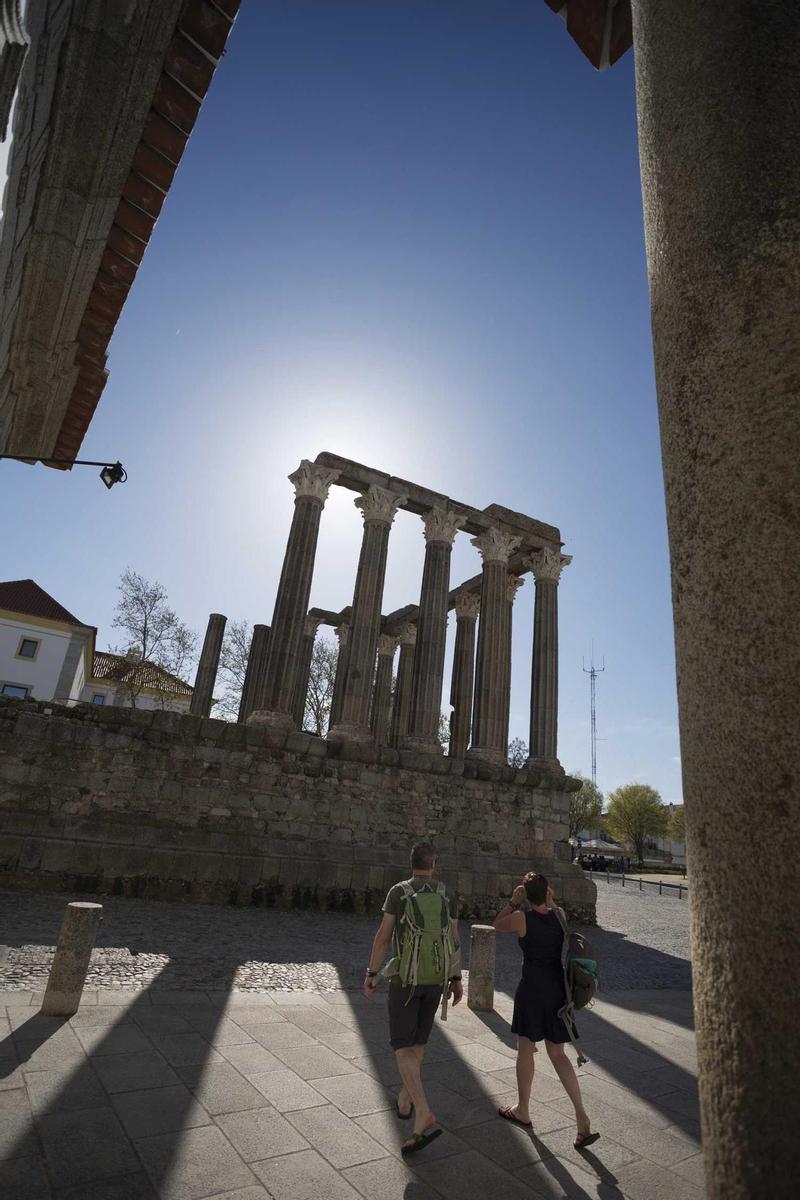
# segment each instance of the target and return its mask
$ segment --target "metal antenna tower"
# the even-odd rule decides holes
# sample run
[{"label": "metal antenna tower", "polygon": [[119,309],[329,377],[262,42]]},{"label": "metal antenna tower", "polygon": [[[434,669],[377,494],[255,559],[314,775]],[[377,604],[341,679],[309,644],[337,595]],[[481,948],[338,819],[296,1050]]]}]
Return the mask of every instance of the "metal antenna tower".
[{"label": "metal antenna tower", "polygon": [[592,643],[591,664],[589,669],[585,668],[585,660],[582,660],[582,670],[590,676],[590,716],[591,738],[591,761],[592,783],[596,789],[596,746],[597,740],[596,717],[596,679],[598,674],[605,672],[605,663],[603,658],[601,667],[596,669],[594,661],[594,648]]}]

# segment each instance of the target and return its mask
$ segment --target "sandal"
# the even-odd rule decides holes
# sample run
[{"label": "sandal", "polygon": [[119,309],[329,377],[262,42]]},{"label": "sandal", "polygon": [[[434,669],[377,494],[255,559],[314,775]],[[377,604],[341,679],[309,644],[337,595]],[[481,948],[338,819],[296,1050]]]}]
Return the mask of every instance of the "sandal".
[{"label": "sandal", "polygon": [[396,1114],[399,1119],[404,1121],[410,1119],[413,1115],[414,1109],[414,1105],[412,1104],[408,1112],[404,1113],[400,1110],[399,1097],[397,1097],[395,1103],[395,1108]]},{"label": "sandal", "polygon": [[526,1129],[532,1129],[532,1122],[524,1122],[514,1114],[512,1107],[498,1108],[498,1112],[501,1117],[512,1123],[514,1123]]},{"label": "sandal", "polygon": [[581,1150],[590,1145],[595,1143],[600,1137],[599,1132],[591,1132],[583,1134],[578,1134],[574,1142],[574,1148],[577,1150]]},{"label": "sandal", "polygon": [[401,1148],[401,1153],[405,1157],[418,1152],[427,1147],[430,1143],[441,1135],[443,1131],[440,1127],[434,1126],[428,1126],[427,1130],[422,1133],[414,1132],[408,1141],[404,1142]]}]

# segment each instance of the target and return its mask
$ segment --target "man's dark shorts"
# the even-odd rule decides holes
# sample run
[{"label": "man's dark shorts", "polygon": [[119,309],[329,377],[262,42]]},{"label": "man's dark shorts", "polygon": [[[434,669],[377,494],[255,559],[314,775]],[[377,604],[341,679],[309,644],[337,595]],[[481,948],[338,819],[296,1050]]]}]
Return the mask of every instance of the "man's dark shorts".
[{"label": "man's dark shorts", "polygon": [[438,985],[403,986],[399,981],[391,980],[388,996],[388,1006],[390,1033],[390,1042],[393,1049],[409,1048],[415,1045],[423,1045],[427,1043],[442,996],[442,988]]}]

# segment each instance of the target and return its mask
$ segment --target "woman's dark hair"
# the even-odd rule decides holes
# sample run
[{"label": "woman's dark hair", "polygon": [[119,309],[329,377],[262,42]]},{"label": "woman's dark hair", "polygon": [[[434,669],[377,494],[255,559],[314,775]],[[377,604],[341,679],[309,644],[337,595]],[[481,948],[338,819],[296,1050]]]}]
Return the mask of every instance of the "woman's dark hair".
[{"label": "woman's dark hair", "polygon": [[418,843],[412,848],[411,855],[411,866],[412,870],[431,870],[435,866],[436,860],[436,851],[434,847],[431,843]]},{"label": "woman's dark hair", "polygon": [[534,872],[530,872],[523,877],[523,882],[528,900],[533,905],[540,905],[545,903],[549,884],[547,879],[544,875]]}]

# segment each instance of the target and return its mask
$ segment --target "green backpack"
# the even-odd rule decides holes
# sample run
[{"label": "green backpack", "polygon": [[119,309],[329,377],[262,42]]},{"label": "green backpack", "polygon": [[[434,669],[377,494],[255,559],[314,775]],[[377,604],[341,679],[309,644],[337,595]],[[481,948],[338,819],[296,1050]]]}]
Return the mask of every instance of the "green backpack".
[{"label": "green backpack", "polygon": [[401,984],[412,987],[428,985],[443,987],[443,1002],[442,1017],[446,1019],[447,993],[455,947],[451,929],[451,919],[444,885],[439,882],[424,885],[423,889],[415,890],[409,880],[400,884],[404,894],[403,907],[396,923],[393,938],[393,957],[382,973],[387,976],[398,975]]}]

